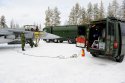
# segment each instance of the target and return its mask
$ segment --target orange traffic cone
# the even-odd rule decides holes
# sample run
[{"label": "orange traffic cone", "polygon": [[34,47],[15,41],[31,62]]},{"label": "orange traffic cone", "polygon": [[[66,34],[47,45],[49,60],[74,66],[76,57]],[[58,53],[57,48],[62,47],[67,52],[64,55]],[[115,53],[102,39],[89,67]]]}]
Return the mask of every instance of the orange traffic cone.
[{"label": "orange traffic cone", "polygon": [[83,58],[85,56],[85,52],[83,48],[82,50],[82,54],[81,54]]}]

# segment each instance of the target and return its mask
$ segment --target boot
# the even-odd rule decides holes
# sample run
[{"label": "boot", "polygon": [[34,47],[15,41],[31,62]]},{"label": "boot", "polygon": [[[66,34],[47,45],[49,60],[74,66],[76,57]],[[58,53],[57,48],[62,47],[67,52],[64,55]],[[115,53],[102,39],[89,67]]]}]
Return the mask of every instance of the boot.
[{"label": "boot", "polygon": [[25,49],[22,49],[22,51],[25,51]]}]

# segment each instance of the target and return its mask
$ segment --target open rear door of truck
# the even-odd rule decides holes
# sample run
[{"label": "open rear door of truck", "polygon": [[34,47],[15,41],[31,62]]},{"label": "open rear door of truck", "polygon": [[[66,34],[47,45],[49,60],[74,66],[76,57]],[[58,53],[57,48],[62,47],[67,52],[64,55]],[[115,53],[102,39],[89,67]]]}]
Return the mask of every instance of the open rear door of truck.
[{"label": "open rear door of truck", "polygon": [[105,47],[106,54],[111,54],[112,56],[113,50],[114,46],[113,48],[115,37],[115,33],[116,35],[115,30],[116,32],[115,27],[115,23],[112,21],[108,19],[107,18],[107,23],[106,28],[107,26],[106,31],[106,49]]}]

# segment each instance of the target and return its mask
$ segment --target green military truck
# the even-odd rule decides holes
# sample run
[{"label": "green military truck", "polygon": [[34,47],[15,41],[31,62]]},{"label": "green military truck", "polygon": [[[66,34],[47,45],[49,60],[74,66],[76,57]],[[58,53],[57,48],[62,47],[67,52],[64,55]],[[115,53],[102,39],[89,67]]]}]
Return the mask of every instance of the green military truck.
[{"label": "green military truck", "polygon": [[47,31],[46,32],[60,36],[62,38],[56,39],[47,39],[44,41],[49,42],[53,42],[58,43],[58,42],[62,43],[64,41],[68,41],[68,43],[71,43],[69,44],[77,42],[75,40],[75,39],[78,35],[85,34],[80,32],[85,32],[86,30],[87,25],[66,25],[64,26],[48,26],[43,29],[43,31]]},{"label": "green military truck", "polygon": [[[78,44],[78,46],[83,48],[86,47],[88,52],[90,52],[92,56],[97,57],[101,55],[103,56],[107,56],[110,57],[117,62],[122,62],[124,58],[125,52],[125,21],[117,19],[117,18],[112,17],[109,17],[105,18],[101,20],[96,21],[92,21],[88,26],[87,32],[86,33],[86,37],[79,37],[81,38],[77,37],[78,42],[77,40],[76,45]],[[83,31],[82,33],[84,33]]]},{"label": "green military truck", "polygon": [[124,58],[125,52],[125,21],[120,20],[113,17],[109,17],[102,20],[96,21],[91,22],[89,26],[89,32],[87,47],[88,51],[92,54],[92,56],[96,57],[100,55],[103,55],[112,57],[115,61],[120,62],[122,62]]}]

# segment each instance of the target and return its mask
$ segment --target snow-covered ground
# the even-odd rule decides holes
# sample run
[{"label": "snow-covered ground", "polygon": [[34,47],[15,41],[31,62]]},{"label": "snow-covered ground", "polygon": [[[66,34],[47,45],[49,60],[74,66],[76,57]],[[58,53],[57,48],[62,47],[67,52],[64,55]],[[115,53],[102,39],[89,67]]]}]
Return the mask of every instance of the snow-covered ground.
[{"label": "snow-covered ground", "polygon": [[115,62],[110,59],[105,57],[98,58],[92,57],[87,51],[85,57],[82,57],[81,54],[81,48],[76,47],[75,44],[70,44],[64,43],[58,44],[60,43],[46,43],[42,41],[41,40],[39,47],[35,48],[30,48],[29,44],[25,46],[26,51],[22,52],[20,46],[21,45],[14,45],[0,44],[0,83],[125,83],[125,60],[121,63],[119,63]]}]

